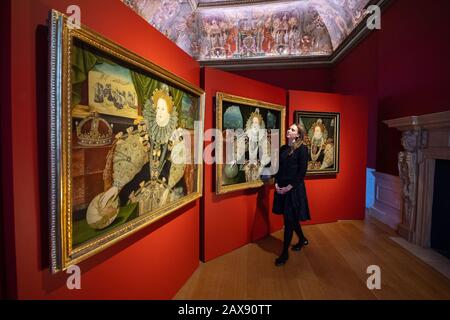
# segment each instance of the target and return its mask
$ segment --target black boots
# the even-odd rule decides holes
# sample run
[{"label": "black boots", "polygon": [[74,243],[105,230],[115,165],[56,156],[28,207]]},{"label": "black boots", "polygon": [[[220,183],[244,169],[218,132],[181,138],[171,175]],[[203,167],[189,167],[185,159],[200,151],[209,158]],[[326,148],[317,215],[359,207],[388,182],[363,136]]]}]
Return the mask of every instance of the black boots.
[{"label": "black boots", "polygon": [[296,251],[300,251],[304,245],[305,246],[308,245],[308,241],[305,237],[295,245],[294,244],[291,248],[291,250]]},{"label": "black boots", "polygon": [[275,266],[281,266],[285,264],[289,257],[288,254],[287,250],[283,250],[282,254],[275,260]]},{"label": "black boots", "polygon": [[298,222],[294,223],[285,220],[284,238],[283,245],[283,250],[281,254],[275,261],[275,266],[281,266],[285,264],[289,257],[288,253],[290,244],[292,239],[293,234],[294,230],[300,240],[297,244],[291,247],[291,250],[296,251],[300,251],[302,247],[308,245],[308,241],[305,237]]},{"label": "black boots", "polygon": [[[275,264],[277,266],[281,266],[285,264],[289,257],[288,252],[288,250],[284,249],[283,250],[283,251],[279,257],[277,259],[276,257]],[[291,250],[295,251],[299,251],[301,250],[303,246],[305,246],[309,244],[308,240],[305,238],[303,238],[301,242],[300,240],[297,244],[292,246],[291,249]]]}]

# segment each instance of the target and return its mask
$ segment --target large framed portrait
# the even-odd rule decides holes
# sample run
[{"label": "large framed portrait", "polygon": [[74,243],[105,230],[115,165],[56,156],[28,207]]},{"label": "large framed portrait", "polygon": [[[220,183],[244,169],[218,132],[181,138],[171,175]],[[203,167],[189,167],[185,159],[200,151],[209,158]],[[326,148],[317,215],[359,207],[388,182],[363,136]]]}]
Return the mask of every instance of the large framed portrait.
[{"label": "large framed portrait", "polygon": [[278,169],[278,149],[285,141],[284,133],[285,129],[285,106],[237,96],[221,92],[216,92],[216,126],[219,136],[216,141],[216,195],[244,189],[260,187],[266,182],[270,182]]},{"label": "large framed portrait", "polygon": [[294,111],[294,116],[295,122],[303,127],[306,131],[305,142],[308,148],[309,159],[308,164],[307,175],[312,175],[335,174],[339,172],[340,122],[340,113],[318,112]]},{"label": "large framed portrait", "polygon": [[76,28],[69,23],[66,15],[51,10],[49,20],[50,37],[49,41],[50,61],[49,142],[51,271],[55,273],[81,261],[200,197],[202,193],[202,182],[204,91],[83,26]]}]

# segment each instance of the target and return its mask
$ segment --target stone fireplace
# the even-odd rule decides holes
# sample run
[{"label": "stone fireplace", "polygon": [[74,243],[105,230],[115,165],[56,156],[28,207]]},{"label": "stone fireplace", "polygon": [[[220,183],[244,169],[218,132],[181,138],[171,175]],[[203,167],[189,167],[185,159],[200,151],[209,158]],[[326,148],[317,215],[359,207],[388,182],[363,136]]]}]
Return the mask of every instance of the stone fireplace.
[{"label": "stone fireplace", "polygon": [[398,154],[398,164],[402,197],[401,204],[401,221],[398,227],[398,233],[407,240],[422,247],[429,248],[431,243],[432,218],[436,160],[450,160],[450,111],[407,117],[384,121],[388,126],[402,131],[402,145],[404,150]]}]

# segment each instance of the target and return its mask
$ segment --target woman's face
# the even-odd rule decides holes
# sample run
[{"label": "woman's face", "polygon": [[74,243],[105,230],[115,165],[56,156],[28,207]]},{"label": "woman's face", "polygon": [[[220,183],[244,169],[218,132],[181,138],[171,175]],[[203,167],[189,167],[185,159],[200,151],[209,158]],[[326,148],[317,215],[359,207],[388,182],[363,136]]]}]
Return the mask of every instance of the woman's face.
[{"label": "woman's face", "polygon": [[298,137],[299,136],[298,129],[296,125],[291,125],[288,130],[287,133],[286,137],[289,139],[294,139]]},{"label": "woman's face", "polygon": [[317,125],[314,129],[314,138],[318,140],[321,139],[322,139],[323,135],[321,128],[318,126]]},{"label": "woman's face", "polygon": [[256,117],[255,116],[252,120],[252,128],[256,130],[259,130],[260,126],[259,119]]},{"label": "woman's face", "polygon": [[167,104],[165,100],[160,98],[157,103],[156,114],[156,121],[159,127],[164,127],[168,124],[170,119],[170,115],[168,109]]}]

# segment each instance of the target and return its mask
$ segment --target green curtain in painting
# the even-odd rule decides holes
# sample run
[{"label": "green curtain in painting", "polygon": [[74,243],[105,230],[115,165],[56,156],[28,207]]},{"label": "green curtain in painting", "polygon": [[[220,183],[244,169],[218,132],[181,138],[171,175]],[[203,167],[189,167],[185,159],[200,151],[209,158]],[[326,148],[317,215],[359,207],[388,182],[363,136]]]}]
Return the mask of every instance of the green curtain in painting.
[{"label": "green curtain in painting", "polygon": [[179,115],[181,111],[181,104],[183,95],[183,91],[180,90],[172,87],[169,87],[170,94],[172,97],[178,113]]},{"label": "green curtain in painting", "polygon": [[[81,47],[73,46],[72,57],[72,105],[78,105],[81,101],[82,87],[84,82],[88,79],[89,72],[98,64],[106,62],[112,65],[117,65],[117,63],[105,58],[99,56]],[[161,87],[162,83],[159,81],[137,72],[130,70],[131,77],[137,93],[139,105],[143,107],[145,105],[145,101],[151,97],[154,90]],[[178,112],[180,112],[183,93],[181,90],[168,86],[170,95],[171,95]]]},{"label": "green curtain in painting", "polygon": [[136,90],[139,105],[142,107],[145,105],[146,100],[150,99],[154,90],[158,88],[160,82],[156,80],[144,75],[134,71],[130,71],[132,80]]}]

